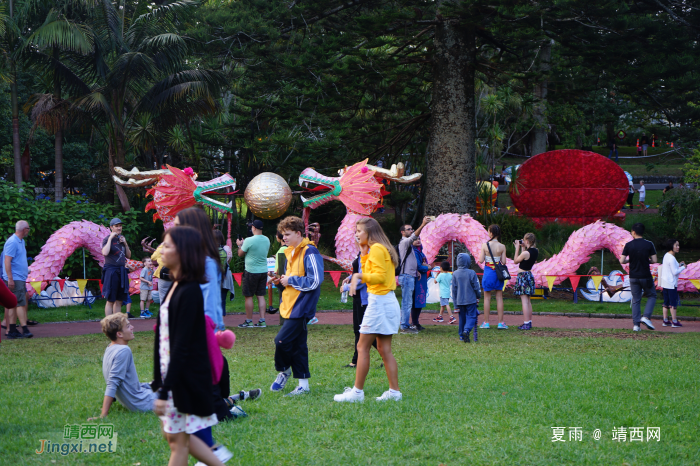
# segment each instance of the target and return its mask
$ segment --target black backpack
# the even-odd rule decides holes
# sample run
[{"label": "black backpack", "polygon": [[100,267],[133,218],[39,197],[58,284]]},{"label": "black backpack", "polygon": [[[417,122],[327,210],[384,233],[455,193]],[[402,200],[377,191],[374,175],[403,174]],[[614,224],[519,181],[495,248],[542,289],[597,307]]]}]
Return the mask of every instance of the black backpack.
[{"label": "black backpack", "polygon": [[400,264],[395,268],[395,276],[398,276],[403,273],[404,268],[406,260],[410,251],[412,250],[407,250],[406,256],[401,261],[401,255],[399,246],[398,244],[394,246],[394,247],[398,256],[400,260]]}]

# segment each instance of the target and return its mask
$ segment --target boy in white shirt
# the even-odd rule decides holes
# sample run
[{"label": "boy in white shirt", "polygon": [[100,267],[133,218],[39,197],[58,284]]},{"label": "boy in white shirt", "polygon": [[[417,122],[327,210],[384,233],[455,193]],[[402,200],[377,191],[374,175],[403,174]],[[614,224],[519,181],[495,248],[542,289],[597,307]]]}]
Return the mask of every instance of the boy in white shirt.
[{"label": "boy in white shirt", "polygon": [[646,211],[645,197],[646,193],[646,189],[643,180],[640,181],[640,186],[638,190],[640,198],[639,199],[641,206],[642,211]]}]

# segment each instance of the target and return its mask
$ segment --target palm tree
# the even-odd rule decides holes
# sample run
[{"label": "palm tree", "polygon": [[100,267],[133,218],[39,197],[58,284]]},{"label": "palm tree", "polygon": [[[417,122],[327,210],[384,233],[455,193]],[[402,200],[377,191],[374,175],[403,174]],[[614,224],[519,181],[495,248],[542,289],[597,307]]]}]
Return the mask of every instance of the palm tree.
[{"label": "palm tree", "polygon": [[31,66],[38,72],[48,74],[52,83],[51,93],[32,95],[29,106],[33,106],[32,119],[36,126],[40,126],[55,135],[55,200],[63,199],[63,131],[68,128],[73,119],[70,102],[62,98],[63,86],[75,94],[82,94],[89,91],[89,87],[71,70],[71,59],[76,55],[87,55],[94,51],[94,41],[91,31],[86,26],[66,17],[65,13],[79,3],[68,0],[54,3],[54,7],[49,10],[42,25],[28,37],[23,47],[23,52]]},{"label": "palm tree", "polygon": [[12,120],[12,135],[15,182],[19,188],[22,183],[22,171],[20,149],[19,120],[18,91],[17,93],[17,65],[16,52],[23,39],[22,34],[21,25],[25,17],[27,2],[23,2],[18,9],[15,0],[9,0],[9,14],[5,14],[4,5],[0,5],[0,24],[1,42],[0,49],[4,58],[3,62],[6,67],[3,71],[2,78],[10,80],[11,92]]},{"label": "palm tree", "polygon": [[[155,6],[150,0],[140,0],[118,4],[109,0],[92,0],[95,6],[89,10],[85,24],[89,26],[94,36],[95,50],[81,61],[84,82],[89,83],[90,90],[74,100],[74,105],[104,140],[108,148],[109,171],[114,173],[114,167],[124,165],[128,141],[127,137],[139,121],[139,115],[149,112],[155,123],[154,131],[163,134],[178,123],[188,123],[192,118],[215,112],[217,108],[215,98],[224,82],[223,74],[216,71],[199,69],[188,62],[188,46],[177,28],[178,23],[192,13],[196,1],[184,0]],[[116,188],[123,210],[130,209],[124,190],[118,184]]]}]

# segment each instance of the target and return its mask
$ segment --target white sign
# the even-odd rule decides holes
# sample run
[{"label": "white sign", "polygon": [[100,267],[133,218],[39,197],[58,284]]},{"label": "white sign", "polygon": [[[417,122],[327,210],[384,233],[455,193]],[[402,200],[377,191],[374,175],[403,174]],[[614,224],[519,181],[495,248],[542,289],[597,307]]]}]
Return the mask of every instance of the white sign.
[{"label": "white sign", "polygon": [[275,272],[276,266],[276,258],[274,257],[268,257],[267,260],[267,266],[268,272]]}]

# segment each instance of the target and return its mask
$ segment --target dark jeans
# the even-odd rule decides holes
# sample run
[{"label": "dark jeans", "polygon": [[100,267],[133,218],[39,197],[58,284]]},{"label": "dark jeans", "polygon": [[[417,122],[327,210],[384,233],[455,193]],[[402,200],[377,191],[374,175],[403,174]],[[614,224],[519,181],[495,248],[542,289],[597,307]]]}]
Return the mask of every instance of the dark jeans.
[{"label": "dark jeans", "polygon": [[656,292],[653,280],[652,278],[644,279],[630,278],[630,286],[632,297],[631,306],[634,325],[639,325],[641,321],[641,302],[643,294],[647,298],[647,301],[644,312],[644,317],[651,318],[656,300]]},{"label": "dark jeans", "polygon": [[423,308],[419,308],[413,307],[411,311],[411,319],[414,326],[418,326],[419,324],[419,319],[422,309]]},{"label": "dark jeans", "polygon": [[305,379],[310,378],[308,361],[307,330],[307,318],[296,318],[294,319],[286,319],[282,327],[275,338],[276,349],[274,358],[275,362],[275,367],[278,372],[284,372],[291,366],[294,378],[301,379]]},{"label": "dark jeans", "polygon": [[615,149],[610,149],[610,152],[608,158],[612,158],[613,152],[615,155],[615,159],[616,163],[618,160],[618,156],[619,154],[617,148]]},{"label": "dark jeans", "polygon": [[458,331],[460,338],[464,332],[469,334],[473,327],[474,333],[474,341],[478,340],[477,330],[478,318],[477,303],[472,304],[456,306],[459,312],[459,326]]},{"label": "dark jeans", "polygon": [[222,288],[221,289],[221,295],[222,315],[226,317],[226,297],[229,291],[228,289]]},{"label": "dark jeans", "polygon": [[[354,352],[351,363],[356,365],[358,357],[357,346],[360,336],[360,326],[362,322],[366,309],[367,305],[362,305],[359,293],[353,297],[353,328],[355,337],[355,341]],[[372,346],[377,347],[377,342],[375,337]]]}]

